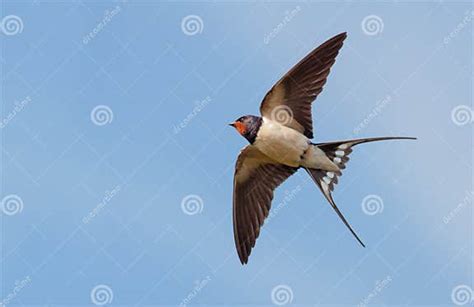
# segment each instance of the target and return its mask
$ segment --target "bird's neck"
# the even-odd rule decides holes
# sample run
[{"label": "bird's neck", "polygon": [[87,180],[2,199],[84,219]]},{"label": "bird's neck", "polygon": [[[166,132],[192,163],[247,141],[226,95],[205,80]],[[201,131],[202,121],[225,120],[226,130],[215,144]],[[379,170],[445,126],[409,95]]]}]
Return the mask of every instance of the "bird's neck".
[{"label": "bird's neck", "polygon": [[257,136],[259,130],[261,126],[263,121],[262,117],[255,116],[252,121],[248,124],[247,125],[247,129],[244,135],[243,136],[248,140],[250,144],[253,144],[254,143]]}]

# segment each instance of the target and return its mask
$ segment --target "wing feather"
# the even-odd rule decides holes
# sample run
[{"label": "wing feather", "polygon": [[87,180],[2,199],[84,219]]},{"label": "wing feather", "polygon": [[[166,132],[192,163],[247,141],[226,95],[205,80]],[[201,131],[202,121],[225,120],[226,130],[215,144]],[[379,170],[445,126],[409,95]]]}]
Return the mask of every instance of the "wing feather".
[{"label": "wing feather", "polygon": [[[285,125],[299,131],[309,138],[313,138],[311,106],[312,103],[322,91],[325,84],[331,68],[339,51],[342,46],[347,34],[344,32],[330,39],[318,47],[310,53],[297,64],[275,84],[263,99],[260,109],[261,114],[266,117],[274,120],[281,121]],[[281,114],[281,112],[286,112],[286,114]]]},{"label": "wing feather", "polygon": [[234,235],[235,242],[238,254],[242,264],[246,263],[260,233],[260,229],[269,213],[274,189],[283,182],[298,169],[277,163],[270,159],[252,145],[249,145],[241,151],[237,160],[234,178],[233,213]]}]

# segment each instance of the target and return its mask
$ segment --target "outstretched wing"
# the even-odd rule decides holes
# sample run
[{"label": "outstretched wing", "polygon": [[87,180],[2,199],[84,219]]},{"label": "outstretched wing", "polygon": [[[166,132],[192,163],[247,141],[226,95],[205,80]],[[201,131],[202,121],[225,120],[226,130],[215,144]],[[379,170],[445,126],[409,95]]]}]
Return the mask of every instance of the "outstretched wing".
[{"label": "outstretched wing", "polygon": [[241,263],[244,264],[248,262],[248,258],[260,233],[260,229],[269,213],[273,196],[273,191],[277,187],[298,169],[280,164],[272,160],[262,153],[253,145],[249,145],[241,151],[237,160],[234,178],[233,207],[233,215],[234,237],[237,250]]},{"label": "outstretched wing", "polygon": [[347,35],[345,32],[330,39],[315,49],[297,64],[274,85],[264,98],[261,104],[260,111],[263,116],[276,120],[287,126],[299,131],[309,138],[313,138],[311,105],[322,90],[325,83],[331,67],[335,63],[335,59]]}]

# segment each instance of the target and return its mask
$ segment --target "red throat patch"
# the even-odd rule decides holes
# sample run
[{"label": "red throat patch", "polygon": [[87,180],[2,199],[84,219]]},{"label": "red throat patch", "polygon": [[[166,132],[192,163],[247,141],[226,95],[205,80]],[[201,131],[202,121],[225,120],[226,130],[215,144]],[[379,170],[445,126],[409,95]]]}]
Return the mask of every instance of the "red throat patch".
[{"label": "red throat patch", "polygon": [[235,121],[234,126],[238,132],[242,135],[244,135],[246,131],[246,125],[240,122],[236,122]]}]

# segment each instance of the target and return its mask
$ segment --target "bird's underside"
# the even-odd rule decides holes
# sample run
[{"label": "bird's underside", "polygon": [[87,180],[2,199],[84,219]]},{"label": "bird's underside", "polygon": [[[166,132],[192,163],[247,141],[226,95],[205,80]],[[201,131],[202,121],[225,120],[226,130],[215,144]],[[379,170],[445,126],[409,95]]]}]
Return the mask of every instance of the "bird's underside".
[{"label": "bird's underside", "polygon": [[[337,207],[332,196],[332,192],[347,163],[353,146],[363,143],[393,139],[411,139],[413,138],[394,137],[368,138],[353,140],[314,144],[309,140],[313,137],[311,105],[321,91],[331,68],[347,34],[342,33],[330,39],[311,52],[276,83],[263,99],[260,109],[263,118],[249,115],[251,124],[246,124],[247,118],[235,128],[252,143],[242,150],[237,160],[234,177],[233,212],[234,235],[237,251],[242,264],[246,263],[260,233],[260,229],[269,213],[274,190],[289,177],[302,167],[307,172],[346,226],[363,247],[364,245]],[[244,134],[249,126],[252,133]],[[287,112],[281,116],[280,112]]]}]

